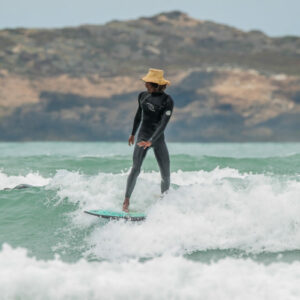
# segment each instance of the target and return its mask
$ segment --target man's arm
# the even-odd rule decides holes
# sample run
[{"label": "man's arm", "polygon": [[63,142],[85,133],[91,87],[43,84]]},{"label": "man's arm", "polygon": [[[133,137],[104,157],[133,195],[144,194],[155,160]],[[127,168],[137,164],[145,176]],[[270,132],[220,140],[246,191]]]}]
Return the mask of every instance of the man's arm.
[{"label": "man's arm", "polygon": [[148,141],[152,143],[156,141],[161,135],[164,131],[171,117],[173,110],[173,105],[174,107],[173,101],[170,96],[168,96],[169,98],[166,106],[164,110],[162,118],[159,125],[151,137]]},{"label": "man's arm", "polygon": [[142,108],[141,110],[140,100],[142,93],[140,93],[138,97],[138,108],[136,112],[136,114],[134,120],[133,126],[131,134],[133,136],[135,135],[138,128],[140,124],[141,120]]}]

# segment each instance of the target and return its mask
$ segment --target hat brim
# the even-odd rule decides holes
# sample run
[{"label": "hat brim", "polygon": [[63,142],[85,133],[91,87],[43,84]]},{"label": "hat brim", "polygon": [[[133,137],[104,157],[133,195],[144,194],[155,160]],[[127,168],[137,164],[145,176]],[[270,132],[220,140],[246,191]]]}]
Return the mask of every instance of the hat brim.
[{"label": "hat brim", "polygon": [[159,82],[156,78],[152,78],[150,77],[146,76],[141,78],[144,82],[150,82],[155,83],[159,85],[170,85],[171,83],[170,81],[163,79],[164,80],[159,80]]}]

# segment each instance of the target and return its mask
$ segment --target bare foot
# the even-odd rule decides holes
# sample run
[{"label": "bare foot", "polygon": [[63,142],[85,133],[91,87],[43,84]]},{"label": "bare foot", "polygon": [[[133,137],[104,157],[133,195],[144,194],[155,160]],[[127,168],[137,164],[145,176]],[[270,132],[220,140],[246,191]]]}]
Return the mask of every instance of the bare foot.
[{"label": "bare foot", "polygon": [[129,208],[128,210],[129,204],[129,198],[125,198],[124,202],[123,203],[123,211],[127,213],[129,212]]}]

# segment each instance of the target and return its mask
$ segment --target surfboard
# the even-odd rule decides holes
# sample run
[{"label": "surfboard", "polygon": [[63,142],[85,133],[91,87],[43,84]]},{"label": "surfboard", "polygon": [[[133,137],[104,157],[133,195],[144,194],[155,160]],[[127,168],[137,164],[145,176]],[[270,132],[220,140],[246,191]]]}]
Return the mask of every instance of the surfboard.
[{"label": "surfboard", "polygon": [[122,211],[120,212],[105,210],[88,210],[83,212],[85,212],[85,213],[99,217],[111,219],[124,219],[132,221],[140,221],[145,219],[146,218],[146,214],[137,212],[131,212],[127,213]]}]

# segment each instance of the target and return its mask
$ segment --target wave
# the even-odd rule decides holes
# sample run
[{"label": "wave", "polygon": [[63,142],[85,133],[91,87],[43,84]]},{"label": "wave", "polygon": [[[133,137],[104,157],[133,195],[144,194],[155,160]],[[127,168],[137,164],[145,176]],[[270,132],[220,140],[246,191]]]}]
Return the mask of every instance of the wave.
[{"label": "wave", "polygon": [[300,273],[300,262],[287,263],[277,262],[267,265],[248,260],[227,258],[210,264],[205,264],[187,260],[182,257],[162,256],[142,263],[135,260],[124,262],[88,262],[83,259],[71,264],[61,261],[58,256],[53,260],[43,261],[29,256],[26,250],[22,248],[13,249],[5,243],[0,254],[0,294],[2,299],[79,299],[209,299],[280,299],[284,300],[300,298],[300,289],[299,281]]},{"label": "wave", "polygon": [[[93,257],[99,260],[125,260],[131,258],[150,258],[166,254],[181,255],[216,249],[235,249],[249,253],[277,252],[295,250],[299,250],[300,240],[299,203],[300,181],[292,177],[280,176],[271,176],[263,174],[242,173],[232,168],[216,168],[211,171],[176,171],[171,174],[172,185],[168,194],[160,200],[160,172],[141,172],[131,200],[131,209],[135,211],[145,211],[148,217],[145,221],[135,224],[123,221],[108,221],[84,214],[83,210],[94,209],[102,209],[121,210],[128,172],[117,173],[100,173],[93,175],[59,169],[53,177],[46,178],[36,173],[30,173],[26,176],[9,176],[0,172],[1,184],[6,187],[24,183],[42,187],[28,191],[0,192],[6,195],[1,202],[0,222],[3,241],[21,241],[15,245],[35,245],[37,237],[45,242],[45,253],[63,253],[67,256],[84,257]],[[9,212],[13,215],[18,214],[18,220],[23,223],[22,230],[13,226]],[[32,232],[36,233],[24,242],[24,232]],[[44,238],[45,229],[53,237],[48,240]],[[10,232],[9,235],[2,232]]]},{"label": "wave", "polygon": [[[135,190],[131,200],[131,209],[137,211],[145,211],[148,217],[145,222],[134,224],[128,222],[116,221],[107,222],[100,219],[99,223],[88,236],[85,241],[89,246],[86,255],[94,255],[101,259],[118,259],[134,257],[154,257],[168,253],[179,255],[213,249],[237,249],[251,253],[274,252],[299,249],[300,239],[300,224],[298,214],[300,207],[298,197],[300,190],[300,182],[296,180],[276,178],[260,174],[243,174],[234,169],[228,168],[221,169],[217,168],[210,172],[202,171],[185,172],[181,171],[171,173],[171,180],[173,185],[162,201],[159,197],[160,183],[160,177],[159,172],[141,173]],[[112,174],[100,173],[96,176],[88,176],[77,172],[59,171],[46,188],[56,190],[60,203],[69,202],[77,205],[77,209],[71,213],[71,222],[81,228],[90,226],[89,220],[94,217],[82,214],[83,210],[94,209],[105,209],[120,210],[124,195],[125,186],[128,173]]]},{"label": "wave", "polygon": [[32,172],[29,173],[24,176],[22,175],[15,176],[13,175],[10,176],[0,171],[0,190],[7,189],[5,188],[10,189],[14,188],[19,185],[27,185],[39,187],[37,186],[43,186],[47,185],[50,181],[50,178],[46,178],[42,176],[37,172],[32,173]]}]

